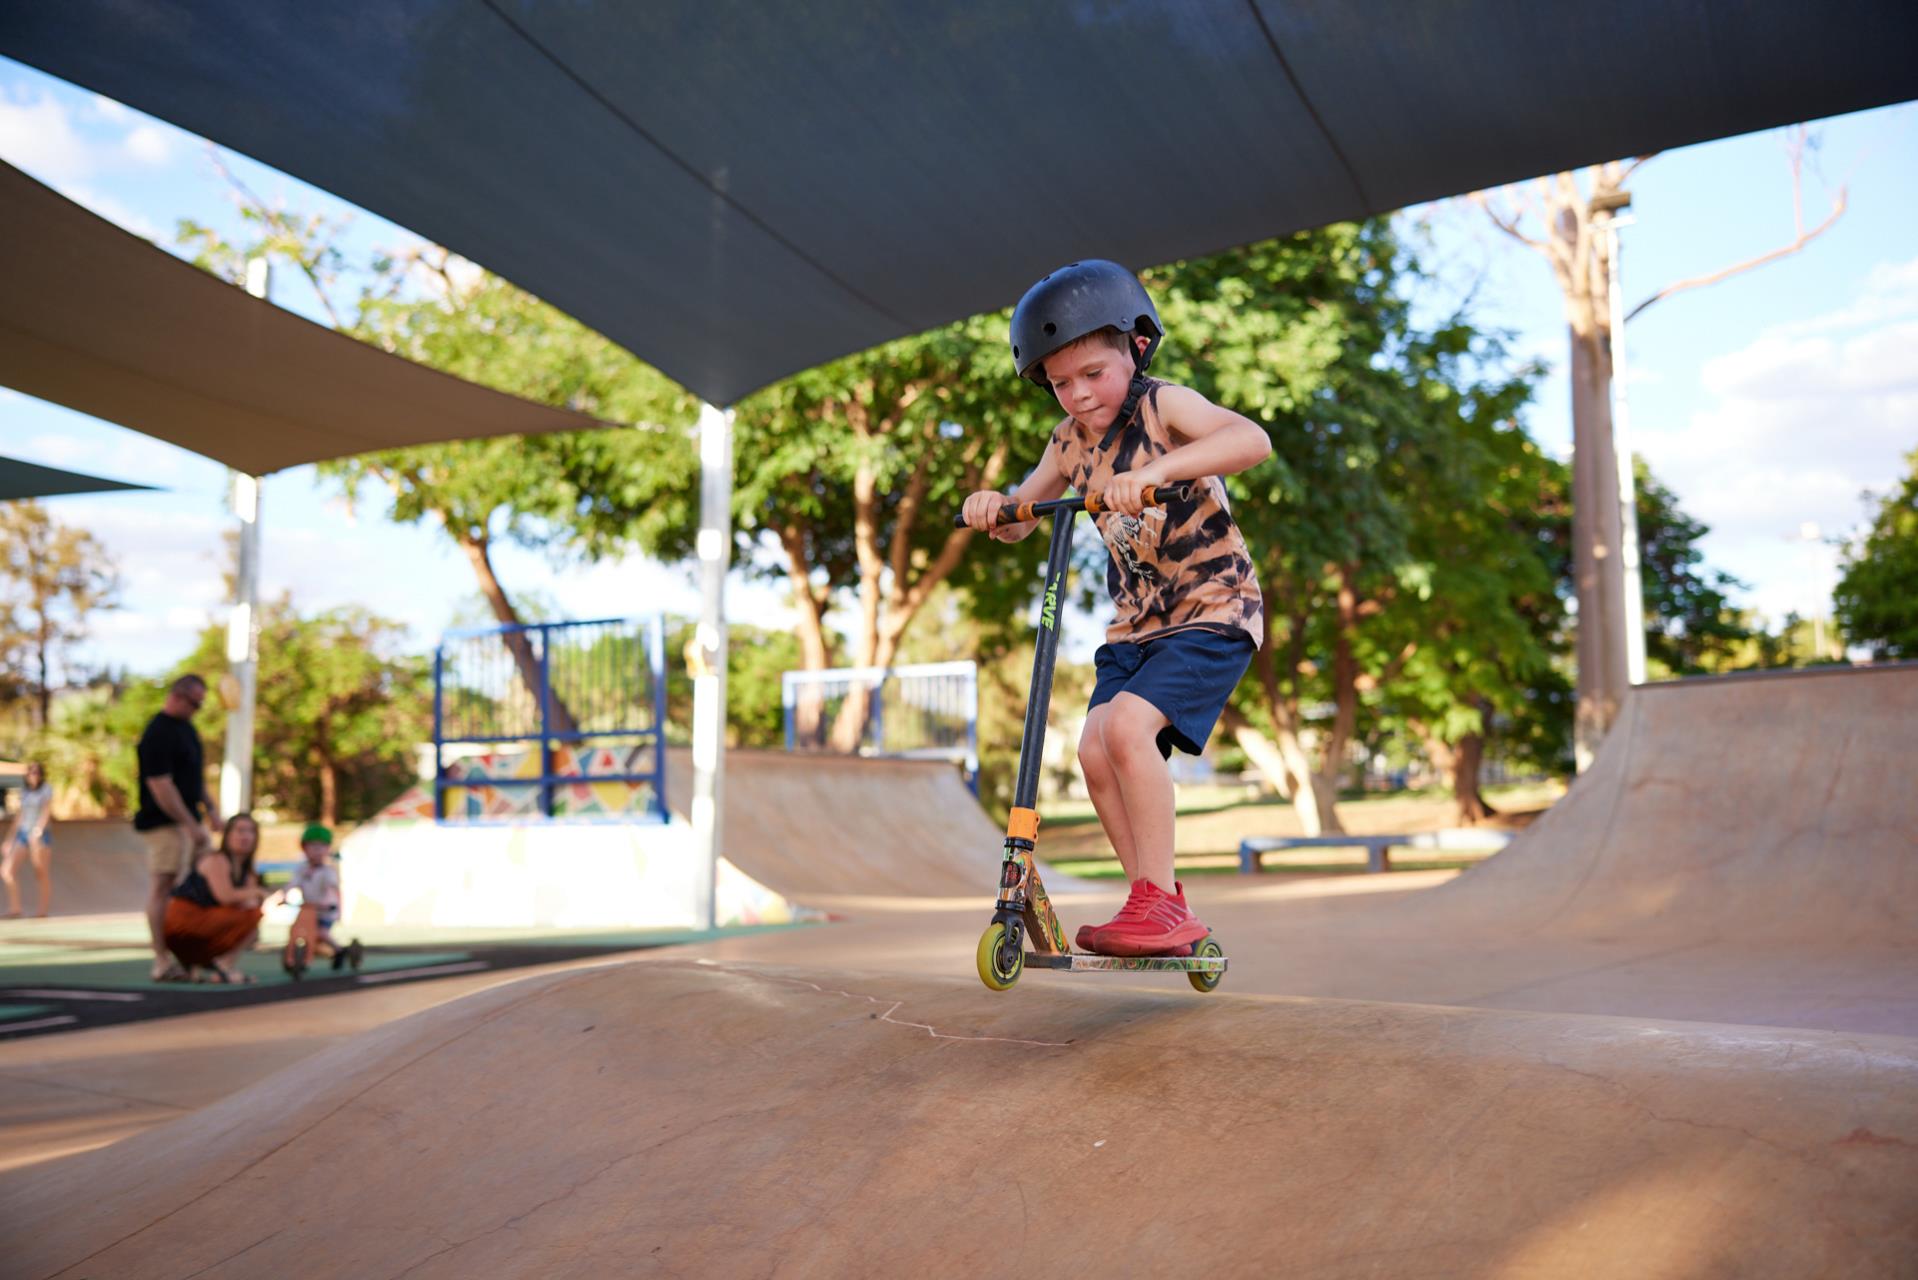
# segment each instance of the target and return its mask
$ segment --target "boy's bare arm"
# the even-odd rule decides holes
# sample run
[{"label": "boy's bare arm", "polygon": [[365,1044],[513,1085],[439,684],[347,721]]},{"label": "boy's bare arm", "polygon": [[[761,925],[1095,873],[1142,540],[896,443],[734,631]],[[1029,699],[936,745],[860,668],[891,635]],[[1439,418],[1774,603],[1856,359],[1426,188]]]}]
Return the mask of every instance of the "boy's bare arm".
[{"label": "boy's bare arm", "polygon": [[1270,439],[1262,427],[1234,411],[1216,405],[1191,388],[1167,385],[1160,392],[1157,409],[1174,438],[1186,441],[1145,466],[1113,477],[1106,494],[1115,510],[1137,516],[1143,508],[1143,489],[1214,475],[1228,475],[1249,469],[1271,454]]},{"label": "boy's bare arm", "polygon": [[968,497],[963,510],[967,524],[974,529],[987,531],[996,541],[1015,542],[1027,537],[1037,525],[1037,520],[1001,526],[995,523],[1000,508],[1007,503],[1048,501],[1063,496],[1068,485],[1058,463],[1055,444],[1049,442],[1037,465],[1011,495],[990,491],[979,491]]}]

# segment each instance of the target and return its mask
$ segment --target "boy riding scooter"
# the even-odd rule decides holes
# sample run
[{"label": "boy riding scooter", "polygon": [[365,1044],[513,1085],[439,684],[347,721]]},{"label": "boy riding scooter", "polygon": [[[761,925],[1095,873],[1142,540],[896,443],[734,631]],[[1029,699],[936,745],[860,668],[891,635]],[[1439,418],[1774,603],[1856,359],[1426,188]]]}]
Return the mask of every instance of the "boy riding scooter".
[{"label": "boy riding scooter", "polygon": [[[1089,259],[1055,270],[1030,288],[1014,310],[1010,335],[1016,373],[1050,390],[1065,413],[1035,468],[1011,495],[985,490],[966,498],[962,523],[1004,542],[1029,536],[1043,511],[1032,510],[1072,489],[1083,496],[1110,554],[1106,583],[1117,614],[1096,657],[1096,683],[1079,746],[1079,759],[1099,818],[1130,883],[1129,899],[1109,923],[1079,929],[1078,949],[1111,957],[1186,956],[1209,935],[1174,876],[1174,790],[1167,761],[1173,748],[1199,755],[1263,635],[1263,602],[1246,545],[1229,511],[1222,476],[1248,469],[1269,455],[1271,443],[1261,427],[1190,389],[1145,376],[1163,331],[1153,300],[1130,272],[1113,262]],[[1031,846],[1038,815],[1016,806],[1007,845]],[[1051,662],[1041,663],[1049,687]]]}]

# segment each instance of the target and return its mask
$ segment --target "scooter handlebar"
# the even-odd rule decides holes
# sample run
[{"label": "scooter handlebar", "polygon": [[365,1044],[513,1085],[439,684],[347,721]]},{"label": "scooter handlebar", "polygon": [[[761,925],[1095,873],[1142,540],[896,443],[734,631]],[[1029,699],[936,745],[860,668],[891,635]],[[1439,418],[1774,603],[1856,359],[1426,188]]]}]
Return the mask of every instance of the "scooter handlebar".
[{"label": "scooter handlebar", "polygon": [[[1109,511],[1103,492],[1076,497],[1041,502],[1009,503],[1001,507],[995,523],[1000,526],[1021,523],[1059,512],[1075,513],[1081,510],[1095,514]],[[1148,486],[1143,494],[1144,504],[1150,507],[1162,506],[1173,500],[1189,500],[1199,491],[1197,482],[1188,481],[1158,486]],[[962,512],[953,518],[954,528],[968,527]]]}]

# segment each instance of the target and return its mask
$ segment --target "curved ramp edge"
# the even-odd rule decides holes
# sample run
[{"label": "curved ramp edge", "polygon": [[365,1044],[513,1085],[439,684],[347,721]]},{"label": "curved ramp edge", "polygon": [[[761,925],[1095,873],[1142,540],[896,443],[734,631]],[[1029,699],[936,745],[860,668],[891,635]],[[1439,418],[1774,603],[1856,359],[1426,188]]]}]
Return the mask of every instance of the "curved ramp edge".
[{"label": "curved ramp edge", "polygon": [[390,1024],[173,1124],[101,1151],[0,1181],[0,1218],[14,1275],[392,1276],[963,1272],[1041,1268],[1093,1273],[1611,1275],[1909,1275],[1918,1254],[1918,1042],[1894,1038],[1324,1000],[1256,999],[1033,983],[998,997],[962,981],[651,960],[528,979]]}]

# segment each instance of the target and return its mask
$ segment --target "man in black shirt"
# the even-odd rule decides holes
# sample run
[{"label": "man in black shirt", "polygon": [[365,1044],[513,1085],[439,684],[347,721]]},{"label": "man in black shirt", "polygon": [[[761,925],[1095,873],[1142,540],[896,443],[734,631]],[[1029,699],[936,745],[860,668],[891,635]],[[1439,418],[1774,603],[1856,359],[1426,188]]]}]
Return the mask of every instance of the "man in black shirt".
[{"label": "man in black shirt", "polygon": [[190,720],[204,702],[208,685],[199,675],[187,674],[172,683],[162,710],[148,724],[138,744],[139,806],[132,824],[147,846],[151,882],[146,910],[155,960],[151,977],[158,981],[183,980],[186,975],[164,944],[163,925],[166,903],[175,885],[212,845],[212,836],[221,826],[216,806],[205,794],[203,745]]}]

